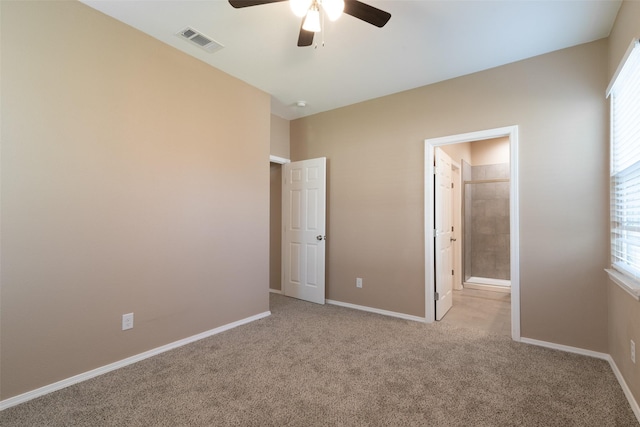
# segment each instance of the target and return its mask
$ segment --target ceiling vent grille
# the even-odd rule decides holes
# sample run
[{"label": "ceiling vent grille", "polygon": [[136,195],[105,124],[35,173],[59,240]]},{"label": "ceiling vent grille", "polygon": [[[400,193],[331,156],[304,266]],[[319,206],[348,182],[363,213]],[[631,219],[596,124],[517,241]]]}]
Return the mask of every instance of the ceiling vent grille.
[{"label": "ceiling vent grille", "polygon": [[214,52],[224,47],[223,45],[215,41],[211,38],[206,36],[199,32],[189,27],[187,27],[176,34],[180,37],[186,40],[203,49],[208,52]]}]

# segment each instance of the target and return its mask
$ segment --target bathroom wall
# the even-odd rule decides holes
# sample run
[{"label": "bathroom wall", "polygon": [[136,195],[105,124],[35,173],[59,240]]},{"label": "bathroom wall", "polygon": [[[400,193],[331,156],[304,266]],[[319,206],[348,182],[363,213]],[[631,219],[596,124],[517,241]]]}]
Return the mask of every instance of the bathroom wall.
[{"label": "bathroom wall", "polygon": [[484,165],[502,163],[508,163],[510,160],[510,141],[508,136],[478,141],[471,142],[471,158],[470,163],[473,165]]},{"label": "bathroom wall", "polygon": [[509,163],[471,166],[471,177],[472,181],[465,184],[465,227],[466,252],[470,257],[466,264],[468,268],[465,272],[465,280],[470,276],[506,280],[510,280],[510,253],[509,182],[482,182],[497,179],[509,179]]}]

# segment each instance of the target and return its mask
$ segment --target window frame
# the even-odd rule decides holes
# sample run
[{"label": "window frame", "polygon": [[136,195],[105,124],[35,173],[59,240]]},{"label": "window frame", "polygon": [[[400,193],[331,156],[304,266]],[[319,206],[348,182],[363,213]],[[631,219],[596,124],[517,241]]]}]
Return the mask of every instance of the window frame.
[{"label": "window frame", "polygon": [[[636,57],[640,54],[640,39],[633,39],[614,75],[606,93],[606,97],[611,97],[610,106],[610,210],[611,215],[609,224],[610,238],[610,253],[611,267],[606,270],[611,280],[618,285],[637,300],[640,300],[640,255],[629,257],[623,255],[630,253],[624,248],[625,244],[623,236],[639,232],[632,226],[614,226],[616,219],[620,217],[624,218],[628,212],[624,209],[620,209],[614,206],[614,202],[619,201],[621,197],[614,197],[619,183],[627,183],[633,180],[638,180],[638,169],[640,162],[640,146],[635,154],[633,161],[616,171],[615,158],[614,153],[616,148],[615,127],[616,123],[615,116],[617,112],[614,106],[619,107],[615,102],[616,86],[623,71],[628,71],[624,68],[630,58],[635,59],[638,67],[640,67]],[[640,237],[633,237],[637,244],[636,251],[640,251]],[[638,261],[635,266],[621,258]],[[626,203],[631,203],[635,200],[633,196],[626,199]],[[640,190],[632,192],[640,197]],[[615,215],[621,211],[623,215]],[[635,84],[640,86],[640,81]],[[633,147],[628,145],[624,148]],[[622,256],[618,255],[621,250]]]}]

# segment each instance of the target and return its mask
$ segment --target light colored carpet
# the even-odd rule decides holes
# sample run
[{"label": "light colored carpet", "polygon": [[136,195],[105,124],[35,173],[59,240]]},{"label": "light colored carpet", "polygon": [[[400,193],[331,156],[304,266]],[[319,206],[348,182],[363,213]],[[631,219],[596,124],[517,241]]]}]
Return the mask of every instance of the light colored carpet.
[{"label": "light colored carpet", "polygon": [[0,423],[3,427],[25,426],[628,426],[638,424],[607,362],[587,357],[517,343],[504,336],[440,323],[428,325],[328,305],[321,306],[276,295],[271,295],[271,316],[0,412]]}]

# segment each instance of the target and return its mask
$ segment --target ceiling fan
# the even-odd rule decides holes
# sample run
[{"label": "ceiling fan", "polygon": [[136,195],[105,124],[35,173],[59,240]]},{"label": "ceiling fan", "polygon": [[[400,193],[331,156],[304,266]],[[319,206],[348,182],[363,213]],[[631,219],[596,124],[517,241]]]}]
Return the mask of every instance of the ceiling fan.
[{"label": "ceiling fan", "polygon": [[332,21],[337,19],[344,13],[381,28],[388,22],[392,15],[387,12],[356,0],[229,0],[229,3],[235,8],[241,8],[285,1],[289,1],[293,13],[297,16],[303,18],[298,39],[297,45],[301,47],[306,46],[310,46],[313,42],[314,33],[321,31],[320,16],[320,11],[323,10]]}]

